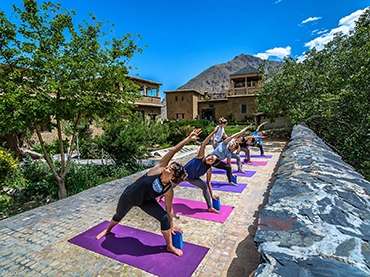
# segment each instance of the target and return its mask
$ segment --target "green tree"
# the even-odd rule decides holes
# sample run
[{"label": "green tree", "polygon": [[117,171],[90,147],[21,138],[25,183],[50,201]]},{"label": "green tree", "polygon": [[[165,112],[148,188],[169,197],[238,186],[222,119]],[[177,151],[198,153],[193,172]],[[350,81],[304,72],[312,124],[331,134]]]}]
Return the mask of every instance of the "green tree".
[{"label": "green tree", "polygon": [[[14,12],[9,18],[0,10],[0,94],[0,136],[12,132],[21,132],[31,128],[36,132],[46,160],[52,171],[57,185],[59,198],[66,198],[65,179],[71,162],[72,146],[68,153],[64,153],[62,141],[63,125],[67,123],[71,126],[72,134],[69,144],[73,146],[80,121],[96,117],[109,121],[117,121],[124,113],[129,113],[133,103],[140,95],[138,88],[132,81],[128,80],[126,76],[131,68],[127,66],[127,62],[134,54],[142,51],[135,42],[136,36],[127,34],[120,38],[114,37],[112,31],[108,34],[103,32],[107,22],[96,21],[94,15],[90,14],[90,19],[76,25],[74,19],[76,15],[74,11],[62,9],[61,5],[48,2],[38,5],[35,0],[24,0],[22,8],[13,5]],[[57,129],[61,158],[61,168],[58,173],[53,161],[47,152],[40,132],[44,129]]]},{"label": "green tree", "polygon": [[283,66],[270,72],[265,77],[265,84],[258,97],[259,111],[264,112],[273,117],[282,112],[290,116],[293,123],[304,122],[339,153],[349,163],[368,178],[370,178],[370,112],[369,108],[370,96],[370,39],[370,8],[357,20],[355,29],[347,35],[338,32],[332,40],[321,50],[314,49],[310,52],[306,52],[304,61],[299,62],[290,57],[285,60]]}]

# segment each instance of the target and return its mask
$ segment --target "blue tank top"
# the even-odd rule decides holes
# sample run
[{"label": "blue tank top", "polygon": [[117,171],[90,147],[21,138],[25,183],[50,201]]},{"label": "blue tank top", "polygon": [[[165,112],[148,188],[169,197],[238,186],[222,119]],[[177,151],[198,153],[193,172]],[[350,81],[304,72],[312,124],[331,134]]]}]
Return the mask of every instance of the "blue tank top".
[{"label": "blue tank top", "polygon": [[210,167],[210,166],[207,165],[205,168],[202,164],[202,158],[192,158],[184,167],[188,175],[187,178],[187,180],[193,180],[198,178],[205,174]]}]

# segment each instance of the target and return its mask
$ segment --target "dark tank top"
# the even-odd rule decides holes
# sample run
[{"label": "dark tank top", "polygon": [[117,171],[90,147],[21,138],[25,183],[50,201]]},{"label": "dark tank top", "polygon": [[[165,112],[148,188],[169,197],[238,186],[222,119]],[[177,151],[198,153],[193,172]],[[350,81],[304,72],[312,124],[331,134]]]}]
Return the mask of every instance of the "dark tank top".
[{"label": "dark tank top", "polygon": [[146,174],[142,176],[133,183],[126,188],[124,192],[126,195],[134,205],[140,205],[150,200],[157,198],[165,193],[171,188],[172,184],[170,182],[168,185],[164,186],[160,180],[161,174],[150,176]]}]

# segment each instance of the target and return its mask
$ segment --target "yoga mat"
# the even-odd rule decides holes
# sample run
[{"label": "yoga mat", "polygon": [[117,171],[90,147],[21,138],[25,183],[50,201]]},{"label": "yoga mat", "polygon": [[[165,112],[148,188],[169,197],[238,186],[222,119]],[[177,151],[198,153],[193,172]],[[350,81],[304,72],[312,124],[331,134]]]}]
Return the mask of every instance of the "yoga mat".
[{"label": "yoga mat", "polygon": [[[262,166],[266,166],[268,162],[266,161],[252,161],[248,163],[244,162],[244,160],[241,160],[242,164],[247,165]],[[231,164],[236,164],[236,160],[235,159],[231,159]],[[222,161],[225,163],[227,163],[227,161],[225,160]]]},{"label": "yoga mat", "polygon": [[[272,155],[268,155],[262,156],[261,155],[251,154],[250,157],[253,158],[272,158]],[[245,157],[245,155],[246,154],[242,153],[241,152],[240,157]]]},{"label": "yoga mat", "polygon": [[[223,181],[211,181],[211,185],[213,190],[221,191],[234,192],[240,193],[244,190],[247,185],[248,184],[243,184],[241,183],[237,185],[239,186],[232,186],[228,184],[230,183]],[[178,184],[180,186],[193,188],[197,188],[200,189],[198,187],[191,184],[185,181]]]},{"label": "yoga mat", "polygon": [[[238,170],[232,170],[233,174],[236,174],[237,176],[246,177],[252,177],[256,172],[257,171],[243,170],[247,173],[243,173],[236,171]],[[225,174],[226,176],[226,171],[222,169],[216,168],[212,168],[212,173],[215,174]]]},{"label": "yoga mat", "polygon": [[[219,222],[224,223],[232,211],[234,207],[230,206],[221,205],[221,209],[220,214],[213,213],[207,211],[207,205],[205,202],[201,202],[190,200],[179,198],[173,198],[173,210],[175,214],[180,215],[211,221]],[[161,201],[160,203],[163,208],[165,208],[165,202]],[[221,201],[222,204],[222,198]]]},{"label": "yoga mat", "polygon": [[125,226],[118,224],[112,229],[112,233],[96,241],[96,235],[105,229],[108,225],[110,221],[105,221],[67,241],[69,242],[105,256],[141,269],[161,277],[186,276],[191,276],[210,248],[208,248],[185,242],[184,241],[182,250],[184,255],[180,258],[174,254],[167,251],[165,242],[163,236]]}]

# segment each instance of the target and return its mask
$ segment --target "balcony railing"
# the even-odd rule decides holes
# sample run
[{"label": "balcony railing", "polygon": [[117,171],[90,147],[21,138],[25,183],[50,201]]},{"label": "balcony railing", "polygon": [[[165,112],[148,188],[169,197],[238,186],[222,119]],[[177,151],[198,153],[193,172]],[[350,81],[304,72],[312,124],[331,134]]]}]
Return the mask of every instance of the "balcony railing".
[{"label": "balcony railing", "polygon": [[233,88],[228,90],[227,92],[227,96],[238,96],[253,95],[257,93],[260,89],[261,88],[256,88],[252,87],[254,88]]}]

